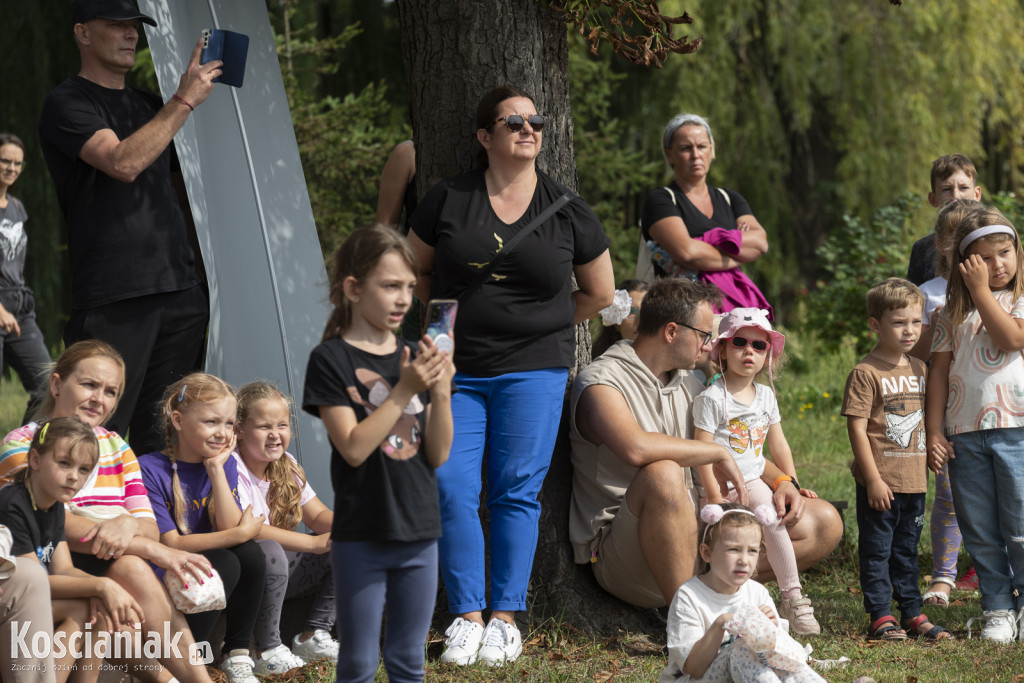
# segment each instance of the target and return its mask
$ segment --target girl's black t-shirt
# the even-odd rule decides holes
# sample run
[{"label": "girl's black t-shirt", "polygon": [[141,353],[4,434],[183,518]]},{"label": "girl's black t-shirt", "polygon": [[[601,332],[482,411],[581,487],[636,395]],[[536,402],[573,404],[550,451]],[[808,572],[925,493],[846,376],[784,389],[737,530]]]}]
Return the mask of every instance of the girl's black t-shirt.
[{"label": "girl's black t-shirt", "polygon": [[59,543],[65,540],[64,520],[65,514],[64,505],[57,501],[48,509],[33,510],[32,504],[27,488],[23,482],[16,482],[0,489],[0,523],[8,527],[12,535],[11,555],[18,556],[30,553],[35,555],[43,566],[49,571],[53,553]]},{"label": "girl's black t-shirt", "polygon": [[[385,440],[359,467],[346,463],[332,442],[331,475],[335,496],[332,541],[420,541],[441,536],[440,514],[435,468],[426,460],[422,444],[430,392],[421,392],[411,401]],[[400,339],[396,351],[387,355],[378,355],[361,350],[340,339],[330,339],[312,350],[307,370],[302,405],[305,411],[318,418],[320,406],[347,406],[354,410],[357,421],[363,421],[384,401],[399,380],[403,345],[410,349],[412,359],[418,351],[415,344]]]},{"label": "girl's black t-shirt", "polygon": [[[460,304],[455,327],[454,361],[459,371],[477,376],[496,376],[505,373],[572,366],[575,347],[574,324],[575,306],[571,295],[573,267],[591,262],[608,248],[610,241],[592,210],[577,196],[515,246],[471,298]],[[568,190],[540,171],[534,196],[524,215],[512,225],[499,220],[490,203],[482,169],[439,182],[424,198],[411,219],[411,230],[436,252],[431,298],[456,299],[473,284],[482,268],[486,267],[505,244]]]}]

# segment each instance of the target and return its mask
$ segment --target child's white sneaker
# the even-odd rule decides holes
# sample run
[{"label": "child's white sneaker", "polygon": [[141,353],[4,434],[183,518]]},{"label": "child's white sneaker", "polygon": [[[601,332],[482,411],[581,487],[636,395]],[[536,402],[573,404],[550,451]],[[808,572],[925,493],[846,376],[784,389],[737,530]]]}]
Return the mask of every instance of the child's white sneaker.
[{"label": "child's white sneaker", "polygon": [[233,650],[234,654],[229,653],[223,658],[217,668],[226,675],[227,683],[259,683],[259,681],[253,674],[254,663],[245,650]]},{"label": "child's white sneaker", "polygon": [[310,638],[303,642],[299,642],[299,633],[293,638],[291,652],[303,661],[307,663],[325,659],[333,661],[337,661],[339,650],[339,642],[331,637],[329,633],[322,629],[316,629]]},{"label": "child's white sneaker", "polygon": [[253,671],[260,675],[274,675],[281,674],[296,668],[302,667],[305,663],[302,659],[297,656],[282,643],[277,646],[264,652],[256,660]]},{"label": "child's white sneaker", "polygon": [[1018,639],[1022,642],[1024,642],[1024,608],[1020,609],[1016,619]]},{"label": "child's white sneaker", "polygon": [[782,599],[779,610],[780,616],[788,621],[794,633],[800,635],[813,635],[820,634],[821,628],[814,615],[813,607],[809,598],[802,596],[792,600]]},{"label": "child's white sneaker", "polygon": [[484,631],[484,627],[473,621],[457,617],[444,633],[447,637],[445,644],[446,648],[440,659],[442,662],[455,664],[461,666],[470,665],[477,661],[478,656]]},{"label": "child's white sneaker", "polygon": [[492,618],[483,632],[481,645],[478,656],[478,660],[488,666],[500,666],[514,661],[522,654],[522,641],[520,632],[516,626],[498,618]]}]

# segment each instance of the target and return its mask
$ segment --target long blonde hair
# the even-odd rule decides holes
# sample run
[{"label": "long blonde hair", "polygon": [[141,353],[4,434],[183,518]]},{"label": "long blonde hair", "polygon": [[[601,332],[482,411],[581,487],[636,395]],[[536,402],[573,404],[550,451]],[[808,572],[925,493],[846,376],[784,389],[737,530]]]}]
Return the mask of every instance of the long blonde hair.
[{"label": "long blonde hair", "polygon": [[[294,530],[302,520],[301,495],[307,481],[303,469],[285,454],[277,460],[269,463],[266,470],[266,478],[269,483],[267,494],[267,504],[270,512],[269,521],[272,526],[288,530]],[[276,387],[266,381],[255,381],[243,385],[237,392],[237,407],[236,430],[241,433],[253,407],[261,401],[280,401],[287,409],[291,419],[292,401]],[[242,451],[240,443],[238,449],[240,455]]]},{"label": "long blonde hair", "polygon": [[[180,534],[190,533],[185,513],[187,505],[178,475],[175,454],[179,439],[173,424],[173,412],[181,412],[195,403],[212,403],[228,397],[234,398],[235,393],[232,387],[220,378],[206,373],[192,373],[168,387],[161,402],[161,411],[164,418],[166,438],[165,452],[171,463],[172,469],[173,515]],[[212,523],[215,517],[214,501],[212,495],[206,509]]]},{"label": "long blonde hair", "polygon": [[[948,277],[946,311],[954,326],[959,325],[976,308],[958,266],[973,254],[972,247],[980,241],[1011,241],[1016,253],[1016,271],[1007,288],[1011,293],[1014,302],[1024,294],[1024,253],[1015,226],[998,210],[992,207],[982,206],[969,213],[961,222],[954,236],[952,247],[955,257]],[[971,243],[965,250],[964,254],[960,254],[959,245],[974,230],[989,225],[1000,225],[1008,227],[1013,231],[1013,235],[998,233],[983,236]]]},{"label": "long blonde hair", "polygon": [[380,224],[356,230],[343,242],[334,255],[329,298],[334,307],[323,333],[322,341],[341,337],[349,328],[352,321],[351,306],[345,295],[344,284],[347,277],[354,277],[360,284],[372,273],[381,258],[386,254],[392,252],[397,253],[407,264],[414,274],[418,274],[417,261],[407,241],[400,233],[389,227]]}]

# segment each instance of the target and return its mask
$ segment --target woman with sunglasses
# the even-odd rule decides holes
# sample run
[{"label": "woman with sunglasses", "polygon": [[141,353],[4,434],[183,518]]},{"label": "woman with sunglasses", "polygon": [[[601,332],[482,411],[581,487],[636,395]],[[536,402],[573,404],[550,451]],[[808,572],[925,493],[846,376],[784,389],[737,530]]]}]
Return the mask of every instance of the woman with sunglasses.
[{"label": "woman with sunglasses", "polygon": [[[540,488],[549,465],[561,414],[568,370],[574,361],[574,325],[589,319],[613,301],[614,282],[607,237],[595,215],[581,198],[569,192],[559,183],[535,168],[547,118],[538,114],[533,99],[517,87],[503,86],[486,93],[477,106],[478,169],[438,183],[425,197],[412,217],[409,239],[420,265],[417,293],[421,300],[446,298],[460,301],[454,348],[457,391],[452,398],[454,441],[448,462],[437,471],[443,532],[439,545],[441,571],[454,619],[441,660],[465,666],[479,660],[491,666],[513,661],[522,653],[522,640],[515,624],[515,612],[523,610],[538,534]],[[481,472],[485,460],[490,529],[490,604],[487,600],[484,537],[479,515]],[[491,609],[489,622],[482,618],[487,606]],[[573,274],[580,289],[572,291]]]},{"label": "woman with sunglasses", "polygon": [[24,205],[7,192],[22,172],[25,154],[24,144],[16,135],[0,132],[0,366],[6,361],[15,369],[25,390],[32,395],[42,383],[42,375],[51,359],[42,334],[36,322],[35,302],[32,290],[26,286],[23,273],[26,255],[27,237],[24,226],[28,218]]},{"label": "woman with sunglasses", "polygon": [[755,285],[739,270],[743,263],[751,262],[768,252],[767,233],[753,214],[747,201],[737,192],[708,185],[707,176],[716,151],[709,123],[702,117],[694,114],[680,114],[670,120],[662,135],[663,153],[674,175],[673,181],[652,191],[643,204],[641,223],[641,257],[638,261],[637,277],[648,279],[667,276],[686,276],[695,279],[706,273],[730,273],[726,277],[709,280],[723,291],[722,313],[736,306],[766,307],[767,303]]},{"label": "woman with sunglasses", "polygon": [[[719,326],[719,334],[711,350],[711,359],[721,364],[722,375],[693,400],[694,440],[717,443],[730,450],[743,476],[751,507],[766,505],[778,510],[773,494],[783,481],[797,482],[792,453],[782,429],[772,376],[781,360],[786,337],[771,328],[765,309],[735,308],[724,315]],[[787,527],[780,523],[764,527],[764,538],[767,558],[781,591],[780,615],[788,621],[796,634],[807,635],[821,633],[810,600],[802,594],[796,555]],[[730,484],[728,495],[724,495],[710,465],[697,467],[703,494],[701,504],[720,504],[725,500],[737,503],[737,496]],[[800,501],[819,498],[814,492],[797,486],[801,495]],[[769,467],[763,451],[767,444],[774,466]],[[770,387],[754,381],[768,374]]]}]

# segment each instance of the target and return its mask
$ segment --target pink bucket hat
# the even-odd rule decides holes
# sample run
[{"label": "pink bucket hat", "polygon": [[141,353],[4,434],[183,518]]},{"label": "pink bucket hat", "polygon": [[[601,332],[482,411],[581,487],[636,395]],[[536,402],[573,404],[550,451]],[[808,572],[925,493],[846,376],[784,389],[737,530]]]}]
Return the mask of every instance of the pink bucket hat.
[{"label": "pink bucket hat", "polygon": [[771,359],[777,359],[781,356],[785,342],[785,336],[772,329],[768,316],[768,310],[753,308],[735,308],[724,314],[719,325],[718,333],[711,351],[711,360],[718,361],[720,357],[721,341],[734,337],[742,328],[753,327],[765,331],[769,336],[769,341],[772,350]]}]

